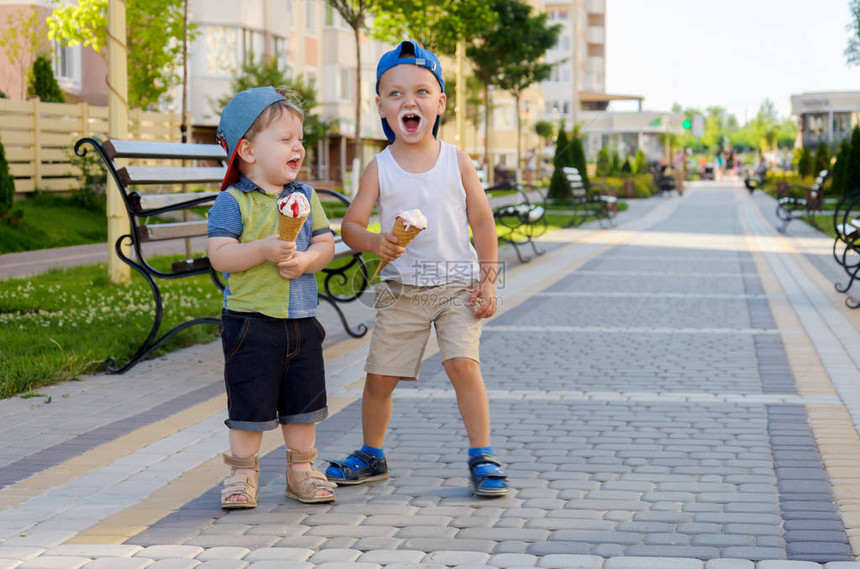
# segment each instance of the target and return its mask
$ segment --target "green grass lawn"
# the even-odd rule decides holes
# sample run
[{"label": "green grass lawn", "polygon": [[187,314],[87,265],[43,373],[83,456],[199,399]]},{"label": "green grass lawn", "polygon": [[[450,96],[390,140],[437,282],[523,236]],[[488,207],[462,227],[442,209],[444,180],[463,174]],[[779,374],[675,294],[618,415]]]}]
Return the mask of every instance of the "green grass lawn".
[{"label": "green grass lawn", "polygon": [[41,194],[33,197],[17,201],[11,211],[20,213],[20,220],[12,224],[6,219],[0,220],[0,254],[66,246],[105,242],[107,238],[107,224],[104,210],[83,208],[72,198],[67,198]]},{"label": "green grass lawn", "polygon": [[[103,370],[105,358],[112,357],[124,363],[145,339],[152,325],[155,311],[151,290],[134,271],[129,285],[115,285],[108,283],[106,266],[101,264],[52,271],[35,277],[3,280],[0,295],[0,397],[8,397],[59,381],[72,379]],[[165,309],[162,331],[179,323],[200,316],[218,316],[222,295],[205,274],[176,280],[160,281]],[[209,324],[189,328],[171,339],[161,353],[215,338],[218,328]]]}]

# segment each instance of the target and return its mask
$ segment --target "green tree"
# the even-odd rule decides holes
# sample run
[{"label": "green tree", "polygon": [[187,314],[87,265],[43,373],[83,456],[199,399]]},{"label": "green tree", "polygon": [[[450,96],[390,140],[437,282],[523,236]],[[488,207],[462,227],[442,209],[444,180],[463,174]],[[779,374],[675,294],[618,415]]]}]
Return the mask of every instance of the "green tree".
[{"label": "green tree", "polygon": [[648,167],[647,163],[647,159],[644,153],[641,149],[637,149],[635,156],[633,171],[634,174],[642,174],[647,172]]},{"label": "green tree", "polygon": [[575,125],[573,129],[570,145],[570,164],[577,169],[586,188],[588,188],[590,184],[587,171],[587,165],[582,138],[580,131],[580,125]]},{"label": "green tree", "polygon": [[851,35],[844,53],[849,65],[860,65],[860,0],[850,0],[849,5],[851,20],[847,28]]},{"label": "green tree", "polygon": [[457,43],[461,41],[470,43],[483,31],[491,27],[497,19],[487,0],[375,0],[373,30],[374,37],[387,41],[395,41],[405,39],[415,39],[423,46],[441,55],[453,56],[456,50]]},{"label": "green tree", "polygon": [[[245,61],[240,71],[232,80],[229,93],[235,93],[251,88],[263,86],[286,87],[295,94],[296,101],[304,112],[303,130],[304,140],[304,145],[310,156],[317,158],[316,147],[318,142],[324,138],[330,129],[330,123],[313,112],[318,105],[315,86],[311,83],[306,81],[301,75],[293,79],[287,77],[286,70],[280,67],[275,59],[271,57],[261,56],[257,58],[251,56]],[[233,96],[229,94],[217,100],[213,106],[219,112],[230,100]]]},{"label": "green tree", "polygon": [[843,138],[840,144],[837,154],[836,161],[833,165],[831,176],[831,192],[839,194],[845,193],[845,180],[846,166],[850,156],[851,150],[850,143],[848,138]]},{"label": "green tree", "polygon": [[14,179],[11,175],[8,162],[5,156],[5,150],[1,141],[0,144],[0,218],[4,215],[11,209],[14,202],[15,188],[14,183]]},{"label": "green tree", "polygon": [[534,133],[543,140],[544,146],[548,146],[555,133],[554,125],[551,122],[543,120],[538,120],[534,126]]},{"label": "green tree", "polygon": [[556,44],[561,30],[561,25],[546,26],[547,14],[543,12],[532,16],[532,6],[519,2],[508,2],[503,5],[505,9],[499,12],[498,25],[489,32],[482,35],[483,42],[497,45],[497,49],[505,49],[516,55],[505,62],[497,81],[498,86],[508,91],[515,101],[517,168],[520,168],[522,151],[521,136],[521,101],[524,91],[533,84],[549,79],[553,66],[544,61],[545,53]]},{"label": "green tree", "polygon": [[860,189],[860,126],[855,126],[851,135],[849,156],[845,166],[843,182],[843,189],[844,193],[849,193],[854,191]]},{"label": "green tree", "polygon": [[820,141],[815,154],[814,163],[813,174],[816,175],[823,170],[830,170],[830,155],[827,143],[824,141]]},{"label": "green tree", "polygon": [[602,147],[598,152],[596,159],[596,171],[598,176],[605,178],[610,175],[611,160],[609,151],[607,147]]},{"label": "green tree", "polygon": [[29,9],[23,8],[8,14],[5,27],[0,34],[0,47],[3,47],[10,64],[17,70],[21,79],[21,98],[26,97],[26,91],[35,59],[41,55],[50,54],[50,44],[47,38],[47,28],[43,20],[40,9],[36,6],[30,6]]},{"label": "green tree", "polygon": [[801,150],[797,165],[798,173],[802,178],[806,178],[810,176],[814,167],[814,158],[812,152],[808,147],[804,146]]},{"label": "green tree", "polygon": [[34,62],[28,85],[27,92],[28,97],[38,96],[42,102],[46,102],[65,103],[65,98],[64,93],[56,80],[50,60],[45,55],[39,55]]},{"label": "green tree", "polygon": [[569,145],[569,141],[562,122],[559,128],[557,136],[553,161],[554,170],[550,182],[548,193],[549,197],[557,201],[562,201],[568,198],[570,193],[566,178],[563,172],[563,168],[571,166],[571,154]]},{"label": "green tree", "polygon": [[[128,52],[128,91],[130,107],[151,108],[174,86],[179,84],[180,78],[177,70],[182,61],[182,42],[185,32],[183,0],[127,0],[126,21]],[[65,45],[88,45],[100,53],[106,45],[107,21],[107,0],[79,0],[73,4],[65,4],[58,6],[47,20],[50,39],[62,41]],[[195,35],[196,27],[188,25],[189,40]]]}]

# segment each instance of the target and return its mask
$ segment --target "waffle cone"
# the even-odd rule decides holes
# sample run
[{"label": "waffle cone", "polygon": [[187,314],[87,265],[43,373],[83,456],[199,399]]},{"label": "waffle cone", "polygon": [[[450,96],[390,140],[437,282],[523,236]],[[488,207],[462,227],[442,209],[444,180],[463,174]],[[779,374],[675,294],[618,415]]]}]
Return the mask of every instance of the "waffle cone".
[{"label": "waffle cone", "polygon": [[295,241],[307,217],[294,218],[283,215],[279,215],[279,238],[284,241]]},{"label": "waffle cone", "polygon": [[[395,220],[391,233],[399,238],[401,246],[406,247],[423,229],[411,226],[408,229],[404,228],[401,218],[398,216]],[[388,263],[388,261],[382,260],[377,268],[376,273],[379,273]]]}]

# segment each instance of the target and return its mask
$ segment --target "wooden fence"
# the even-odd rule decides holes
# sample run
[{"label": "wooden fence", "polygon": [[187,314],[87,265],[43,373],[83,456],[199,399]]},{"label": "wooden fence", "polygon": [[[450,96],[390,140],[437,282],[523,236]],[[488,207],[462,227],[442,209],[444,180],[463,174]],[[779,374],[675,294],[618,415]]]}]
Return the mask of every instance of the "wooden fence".
[{"label": "wooden fence", "polygon": [[[16,195],[32,193],[36,190],[50,192],[65,192],[78,189],[82,186],[80,170],[70,162],[74,155],[73,145],[80,138],[90,136],[105,139],[108,128],[108,116],[107,107],[93,106],[86,103],[72,104],[44,103],[37,100],[19,101],[0,99],[0,138],[15,181]],[[147,112],[132,108],[129,112],[128,139],[181,142],[180,114]]]}]

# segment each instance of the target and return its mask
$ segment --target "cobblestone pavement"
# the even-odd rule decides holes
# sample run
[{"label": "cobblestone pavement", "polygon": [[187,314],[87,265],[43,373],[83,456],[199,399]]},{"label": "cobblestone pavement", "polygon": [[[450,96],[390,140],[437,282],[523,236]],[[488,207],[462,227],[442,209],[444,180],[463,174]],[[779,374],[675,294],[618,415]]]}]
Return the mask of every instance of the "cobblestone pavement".
[{"label": "cobblestone pavement", "polygon": [[[541,244],[547,254],[505,271],[502,312],[484,325],[482,364],[491,402],[494,448],[507,467],[513,492],[505,499],[477,499],[468,490],[464,430],[432,340],[419,382],[398,387],[386,446],[392,477],[387,481],[339,489],[334,505],[304,505],[284,498],[283,447],[273,432],[263,438],[260,508],[226,513],[218,508],[219,485],[226,472],[218,457],[226,448],[220,347],[216,341],[146,362],[122,376],[96,375],[42,390],[43,398],[0,400],[0,569],[168,569],[317,568],[321,569],[566,568],[603,569],[860,569],[854,553],[860,552],[860,340],[860,312],[849,311],[831,284],[839,275],[825,263],[831,242],[793,222],[786,236],[776,233],[772,199],[734,187],[694,183],[684,196],[634,202],[612,230],[591,227],[553,232]],[[367,340],[330,341],[326,353],[332,416],[318,427],[319,467],[361,445],[360,397]]]}]

